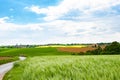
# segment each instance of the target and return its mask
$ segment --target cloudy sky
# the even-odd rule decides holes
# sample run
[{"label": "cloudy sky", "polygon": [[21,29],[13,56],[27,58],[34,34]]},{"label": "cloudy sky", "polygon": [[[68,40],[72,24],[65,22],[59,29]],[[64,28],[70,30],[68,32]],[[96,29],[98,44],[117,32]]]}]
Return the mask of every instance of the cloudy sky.
[{"label": "cloudy sky", "polygon": [[90,43],[103,42],[120,41],[120,0],[0,0],[0,45],[19,44],[38,44],[57,43]]}]

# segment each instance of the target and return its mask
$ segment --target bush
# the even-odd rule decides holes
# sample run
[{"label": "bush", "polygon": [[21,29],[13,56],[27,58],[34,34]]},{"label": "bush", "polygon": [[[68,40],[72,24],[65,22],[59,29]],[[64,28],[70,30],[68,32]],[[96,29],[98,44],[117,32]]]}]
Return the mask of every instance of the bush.
[{"label": "bush", "polygon": [[90,51],[88,51],[84,54],[89,55],[100,55],[102,51],[102,49],[99,45],[98,48],[94,50]]}]

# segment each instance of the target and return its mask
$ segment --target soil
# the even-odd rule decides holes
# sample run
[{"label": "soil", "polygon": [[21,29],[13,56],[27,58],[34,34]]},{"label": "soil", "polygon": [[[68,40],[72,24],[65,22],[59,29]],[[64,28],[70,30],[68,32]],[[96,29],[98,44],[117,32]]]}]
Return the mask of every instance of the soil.
[{"label": "soil", "polygon": [[9,59],[12,57],[0,57],[0,60]]},{"label": "soil", "polygon": [[76,53],[85,52],[91,50],[95,50],[97,48],[91,47],[85,47],[79,48],[75,47],[77,48],[73,47],[75,48],[65,47],[61,47],[57,49],[60,51],[67,52],[72,52]]},{"label": "soil", "polygon": [[[97,49],[98,48],[93,46],[90,46],[86,47],[80,47],[82,48],[76,47],[59,47],[58,50],[60,51],[67,52],[71,52],[76,53],[85,52]],[[102,48],[103,49],[107,46],[105,45],[99,46]]]}]

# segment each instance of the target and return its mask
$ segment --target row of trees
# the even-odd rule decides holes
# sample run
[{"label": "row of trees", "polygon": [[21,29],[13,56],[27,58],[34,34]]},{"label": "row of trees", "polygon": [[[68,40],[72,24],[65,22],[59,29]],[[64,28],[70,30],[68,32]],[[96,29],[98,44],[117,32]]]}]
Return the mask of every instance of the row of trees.
[{"label": "row of trees", "polygon": [[120,43],[116,41],[112,42],[112,43],[108,45],[103,49],[99,46],[98,47],[98,48],[92,51],[88,51],[84,54],[91,54],[95,55],[106,54],[120,54]]},{"label": "row of trees", "polygon": [[19,44],[15,45],[11,45],[5,46],[0,46],[0,48],[33,48],[38,46],[40,45],[20,45],[22,44],[18,45]]}]

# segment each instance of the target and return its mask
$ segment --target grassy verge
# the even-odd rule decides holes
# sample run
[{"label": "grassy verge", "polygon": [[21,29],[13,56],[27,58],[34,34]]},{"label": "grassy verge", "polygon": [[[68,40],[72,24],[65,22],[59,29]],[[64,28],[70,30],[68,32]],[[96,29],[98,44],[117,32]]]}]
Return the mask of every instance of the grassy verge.
[{"label": "grassy verge", "polygon": [[12,58],[1,59],[0,61],[0,65],[3,64],[10,62],[15,61],[19,59],[18,57],[10,57]]},{"label": "grassy verge", "polygon": [[26,60],[22,62],[19,62],[15,64],[13,69],[5,76],[3,80],[119,80],[120,78],[120,55],[110,55],[112,56],[106,55],[102,55],[100,56],[49,56],[33,57],[29,58]]}]

